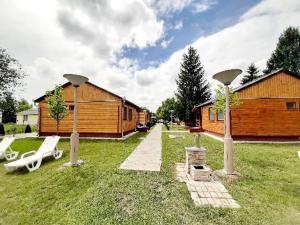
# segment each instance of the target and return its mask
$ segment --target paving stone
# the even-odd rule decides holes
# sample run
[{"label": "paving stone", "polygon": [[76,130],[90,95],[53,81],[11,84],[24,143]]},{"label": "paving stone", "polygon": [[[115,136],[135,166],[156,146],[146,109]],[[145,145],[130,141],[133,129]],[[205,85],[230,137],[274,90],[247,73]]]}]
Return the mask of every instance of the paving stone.
[{"label": "paving stone", "polygon": [[181,169],[184,168],[184,163],[180,164],[176,165],[176,173],[177,179],[186,182],[188,189],[191,193],[191,197],[193,201],[196,206],[203,207],[212,206],[218,208],[240,208],[240,205],[234,200],[225,187],[221,182],[217,181],[197,181],[191,180],[191,178],[186,172]]}]

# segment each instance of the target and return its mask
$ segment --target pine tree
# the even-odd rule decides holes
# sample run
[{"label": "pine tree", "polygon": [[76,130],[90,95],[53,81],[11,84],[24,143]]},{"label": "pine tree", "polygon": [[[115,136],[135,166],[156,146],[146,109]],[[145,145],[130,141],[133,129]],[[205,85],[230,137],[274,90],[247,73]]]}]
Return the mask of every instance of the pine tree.
[{"label": "pine tree", "polygon": [[176,81],[177,85],[177,91],[176,96],[178,100],[177,112],[179,119],[185,121],[194,122],[194,115],[192,112],[192,108],[196,105],[204,102],[210,99],[211,93],[210,95],[210,90],[209,85],[207,81],[204,76],[205,72],[200,60],[199,54],[198,54],[196,49],[192,47],[189,47],[187,54],[183,54],[183,61],[181,64],[180,72]]},{"label": "pine tree", "polygon": [[278,69],[287,69],[293,72],[300,72],[300,33],[299,28],[295,27],[288,27],[279,38],[275,51],[272,54],[270,58],[267,62],[267,67],[263,72],[266,74]]},{"label": "pine tree", "polygon": [[251,63],[247,69],[247,74],[243,77],[241,81],[241,85],[243,85],[253,80],[254,80],[259,77],[258,72],[259,74],[259,69],[256,67],[254,63]]}]

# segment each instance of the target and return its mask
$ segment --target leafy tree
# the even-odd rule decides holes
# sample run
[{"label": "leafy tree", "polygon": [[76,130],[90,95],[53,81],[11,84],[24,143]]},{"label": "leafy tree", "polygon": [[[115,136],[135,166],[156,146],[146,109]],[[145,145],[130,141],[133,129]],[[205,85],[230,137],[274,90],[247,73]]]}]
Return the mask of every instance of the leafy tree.
[{"label": "leafy tree", "polygon": [[192,47],[189,47],[187,54],[183,54],[183,61],[181,64],[180,72],[176,81],[177,85],[177,91],[176,96],[178,100],[177,112],[180,120],[187,121],[194,121],[194,115],[192,112],[192,108],[196,105],[204,102],[210,99],[211,96],[208,81],[204,78],[205,72],[200,60],[199,54],[198,54],[196,49]]},{"label": "leafy tree", "polygon": [[21,100],[17,102],[17,112],[19,112],[33,108],[32,107],[32,105],[28,103],[28,101],[24,99],[21,99]]},{"label": "leafy tree", "polygon": [[287,69],[293,72],[300,72],[300,33],[299,28],[295,27],[288,27],[281,35],[278,42],[275,50],[272,54],[270,58],[267,62],[267,67],[263,72],[266,74],[278,69],[282,68]]},{"label": "leafy tree", "polygon": [[[224,89],[222,85],[218,85],[218,86],[215,90],[215,100],[212,108],[214,112],[225,112],[225,96]],[[240,100],[237,93],[234,93],[232,89],[230,89],[229,92],[229,102],[230,108],[238,107],[240,104]]]},{"label": "leafy tree", "polygon": [[0,108],[2,112],[2,122],[5,123],[15,123],[16,121],[16,101],[13,96],[11,92],[6,92],[3,94],[3,98],[0,104]]},{"label": "leafy tree", "polygon": [[21,84],[21,80],[25,77],[25,74],[23,70],[21,65],[16,59],[9,55],[5,49],[0,48],[0,97],[3,97],[4,94],[9,91],[13,88],[20,85]]},{"label": "leafy tree", "polygon": [[58,135],[59,131],[59,126],[60,120],[61,120],[68,115],[68,110],[66,106],[65,105],[65,101],[63,95],[63,91],[62,87],[57,85],[55,88],[55,90],[53,92],[49,91],[46,93],[46,101],[48,105],[48,109],[51,119],[52,117],[55,121],[56,119],[56,132]]},{"label": "leafy tree", "polygon": [[162,104],[157,110],[156,115],[160,118],[164,120],[170,120],[170,110],[174,110],[174,113],[173,111],[172,115],[174,119],[177,115],[178,114],[176,110],[177,108],[177,103],[174,97],[170,98],[168,98],[162,102]]},{"label": "leafy tree", "polygon": [[247,69],[247,74],[243,77],[241,81],[241,85],[243,85],[249,82],[258,78],[259,77],[258,72],[259,74],[259,69],[256,67],[254,63],[251,63]]}]

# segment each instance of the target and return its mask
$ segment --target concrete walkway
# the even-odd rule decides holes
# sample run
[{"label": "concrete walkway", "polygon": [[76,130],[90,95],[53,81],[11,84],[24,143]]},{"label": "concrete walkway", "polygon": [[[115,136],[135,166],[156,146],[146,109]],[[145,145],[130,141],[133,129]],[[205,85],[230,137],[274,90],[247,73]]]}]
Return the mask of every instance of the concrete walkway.
[{"label": "concrete walkway", "polygon": [[148,171],[160,171],[161,163],[161,124],[157,124],[151,131],[147,136],[137,147],[125,161],[121,164],[120,168],[123,169],[129,170]]},{"label": "concrete walkway", "polygon": [[[38,137],[38,134],[35,132],[31,132],[33,133],[22,133],[16,134],[13,136],[17,139],[29,138],[33,138]],[[6,135],[4,136],[0,136],[0,140],[1,139],[5,137],[10,137],[14,135]]]}]

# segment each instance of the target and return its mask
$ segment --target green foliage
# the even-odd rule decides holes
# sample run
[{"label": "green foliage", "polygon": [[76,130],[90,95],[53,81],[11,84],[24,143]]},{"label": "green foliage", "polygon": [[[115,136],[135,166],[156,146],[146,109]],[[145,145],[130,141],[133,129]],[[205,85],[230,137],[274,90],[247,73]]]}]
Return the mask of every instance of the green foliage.
[{"label": "green foliage", "polygon": [[176,95],[178,102],[177,112],[180,120],[187,121],[194,121],[194,114],[192,110],[195,105],[202,103],[210,99],[211,95],[210,92],[209,85],[205,77],[205,72],[200,60],[199,54],[198,54],[196,49],[192,47],[189,47],[187,54],[183,54],[183,61],[181,64],[180,72],[176,81],[177,85],[177,91]]},{"label": "green foliage", "polygon": [[247,74],[243,77],[241,81],[241,85],[243,85],[249,82],[258,78],[259,77],[258,72],[259,74],[259,69],[256,67],[254,63],[251,63],[247,69]]},{"label": "green foliage", "polygon": [[298,27],[288,27],[281,35],[278,42],[275,50],[272,54],[270,58],[267,62],[267,67],[263,72],[266,74],[278,69],[287,69],[293,72],[300,72],[300,32]]},{"label": "green foliage", "polygon": [[60,120],[61,120],[68,115],[68,110],[65,104],[65,101],[63,95],[63,91],[62,87],[57,85],[55,88],[56,89],[52,92],[48,91],[46,94],[46,101],[48,105],[48,109],[50,117],[56,120],[56,131],[58,135],[59,129],[59,124]]},{"label": "green foliage", "polygon": [[0,136],[4,136],[5,135],[5,131],[4,126],[1,122],[0,127]]},{"label": "green foliage", "polygon": [[5,49],[0,48],[0,94],[0,98],[2,98],[4,94],[17,86],[21,84],[21,80],[25,77],[25,74],[23,70],[21,65],[16,59],[9,55]]},{"label": "green foliage", "polygon": [[28,101],[24,99],[21,99],[21,100],[17,102],[17,112],[21,112],[32,108],[32,105],[28,103]]},{"label": "green foliage", "polygon": [[157,110],[156,115],[160,118],[164,120],[171,120],[171,115],[170,110],[174,110],[174,112],[172,114],[173,119],[178,115],[177,110],[177,103],[174,97],[170,98],[168,98],[162,102],[162,104]]},{"label": "green foliage", "polygon": [[[16,133],[14,134],[20,133],[24,133],[25,131],[26,125],[18,125],[14,123],[7,123],[9,124],[4,124],[5,133],[9,134]],[[31,126],[32,133],[33,132],[37,132],[37,126]]]},{"label": "green foliage", "polygon": [[25,133],[31,133],[32,132],[31,128],[29,124],[27,124],[25,128]]},{"label": "green foliage", "polygon": [[[243,176],[238,180],[225,185],[231,195],[241,205],[241,209],[228,209],[196,206],[193,201],[185,183],[178,182],[174,173],[176,163],[185,161],[185,154],[184,147],[194,145],[194,134],[183,133],[185,139],[169,139],[169,133],[162,133],[162,160],[161,171],[157,173],[139,171],[133,172],[119,169],[120,165],[134,150],[146,133],[140,133],[123,141],[101,140],[80,140],[80,150],[83,158],[87,163],[79,168],[63,168],[62,164],[68,160],[70,147],[68,139],[61,139],[57,147],[65,152],[60,160],[44,159],[40,169],[32,173],[28,173],[25,169],[10,173],[6,172],[3,165],[6,161],[0,161],[0,178],[1,182],[0,195],[0,212],[1,224],[32,224],[36,225],[45,224],[67,225],[72,224],[130,224],[134,225],[147,224],[167,224],[236,225],[266,225],[299,224],[299,188],[300,184],[299,161],[296,154],[299,149],[299,144],[235,144],[235,168]],[[201,145],[207,149],[207,163],[215,171],[223,168],[223,143],[203,135],[201,139]],[[43,140],[39,138],[16,139],[11,148],[21,154],[38,148]]]},{"label": "green foliage", "polygon": [[[215,90],[215,100],[212,108],[214,112],[225,112],[225,99],[224,88],[221,86],[223,85],[218,85],[218,86]],[[237,93],[234,93],[231,88],[229,91],[230,108],[238,107],[240,104],[240,100]]]},{"label": "green foliage", "polygon": [[5,123],[15,123],[16,121],[16,101],[13,96],[11,92],[5,92],[3,96],[3,98],[1,102],[0,103],[0,111],[2,111],[2,122]]}]

